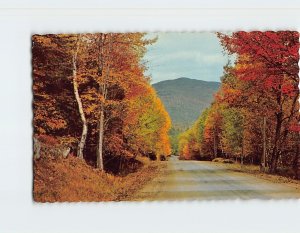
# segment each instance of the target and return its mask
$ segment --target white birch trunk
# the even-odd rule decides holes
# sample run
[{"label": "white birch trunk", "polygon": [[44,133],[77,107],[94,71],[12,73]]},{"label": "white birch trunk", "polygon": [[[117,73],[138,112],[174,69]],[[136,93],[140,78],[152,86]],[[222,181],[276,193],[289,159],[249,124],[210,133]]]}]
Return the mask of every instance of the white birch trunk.
[{"label": "white birch trunk", "polygon": [[86,117],[85,116],[83,109],[82,101],[81,100],[78,89],[77,74],[77,57],[79,49],[81,37],[81,35],[80,34],[77,40],[76,49],[73,56],[73,82],[74,94],[76,99],[77,105],[78,103],[78,108],[82,122],[82,132],[81,139],[78,145],[77,151],[77,155],[78,157],[83,159],[83,151],[85,144],[86,139],[88,130]]}]

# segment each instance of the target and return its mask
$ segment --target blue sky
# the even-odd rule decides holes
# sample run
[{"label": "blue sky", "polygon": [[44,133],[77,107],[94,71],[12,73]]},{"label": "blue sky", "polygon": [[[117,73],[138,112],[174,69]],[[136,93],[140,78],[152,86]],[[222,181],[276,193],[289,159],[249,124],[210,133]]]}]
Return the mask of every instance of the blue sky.
[{"label": "blue sky", "polygon": [[148,46],[148,50],[145,56],[145,60],[148,61],[147,65],[149,69],[146,74],[151,76],[152,80],[152,84],[163,80],[175,79],[181,77],[185,77],[208,81],[220,81],[220,78],[223,72],[223,67],[228,61],[228,56],[223,54],[223,50],[216,35],[214,33],[204,32],[172,32],[166,33],[151,33],[146,36],[151,38],[157,36],[159,37],[155,44]]}]

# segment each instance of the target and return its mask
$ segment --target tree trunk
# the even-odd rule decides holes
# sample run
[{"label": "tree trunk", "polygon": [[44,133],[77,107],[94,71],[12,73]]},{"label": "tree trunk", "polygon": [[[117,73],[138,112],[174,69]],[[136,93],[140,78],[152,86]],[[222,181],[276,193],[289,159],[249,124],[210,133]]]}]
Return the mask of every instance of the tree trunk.
[{"label": "tree trunk", "polygon": [[297,141],[298,145],[297,146],[295,155],[293,163],[294,173],[295,171],[295,177],[296,179],[300,179],[300,132],[298,132],[297,135]]},{"label": "tree trunk", "polygon": [[103,147],[104,129],[104,111],[102,108],[100,111],[99,128],[99,138],[98,143],[97,160],[97,168],[98,168],[102,171],[104,170],[103,157]]},{"label": "tree trunk", "polygon": [[262,134],[263,138],[263,151],[261,161],[261,171],[265,172],[266,168],[266,117],[263,117],[263,127],[262,132],[263,136]]},{"label": "tree trunk", "polygon": [[281,135],[282,117],[282,112],[281,112],[276,115],[277,122],[276,127],[276,129],[274,143],[274,144],[271,157],[271,166],[270,171],[271,173],[275,173],[276,172],[279,152],[278,150],[279,142]]},{"label": "tree trunk", "polygon": [[241,153],[241,167],[243,167],[244,161],[244,138],[242,138],[242,146],[241,150],[242,148]]},{"label": "tree trunk", "polygon": [[[106,34],[108,35],[101,34],[101,36],[99,39],[100,52],[99,57],[99,65],[98,69],[101,70],[101,72],[99,72],[99,76],[101,77],[102,76],[102,80],[102,82],[99,87],[99,93],[102,95],[103,99],[100,103],[100,108],[99,129],[98,147],[97,154],[97,168],[98,168],[102,171],[104,171],[103,155],[104,141],[104,135],[105,107],[105,102],[107,99],[107,91],[108,93],[107,83],[110,76],[110,63],[112,47],[111,34]],[[108,41],[107,55],[105,57],[104,42],[106,38]],[[104,64],[106,64],[106,71],[104,75],[103,76],[102,75],[102,69],[104,68]]]},{"label": "tree trunk", "polygon": [[83,151],[85,144],[86,139],[88,130],[86,118],[84,113],[83,108],[82,102],[80,97],[78,89],[77,74],[77,57],[80,45],[81,35],[79,35],[77,41],[76,45],[76,49],[73,55],[73,84],[74,92],[80,115],[82,122],[82,132],[81,139],[78,145],[77,154],[78,157],[83,159]]},{"label": "tree trunk", "polygon": [[217,145],[216,134],[216,130],[214,126],[213,136],[214,150],[214,158],[217,158]]}]

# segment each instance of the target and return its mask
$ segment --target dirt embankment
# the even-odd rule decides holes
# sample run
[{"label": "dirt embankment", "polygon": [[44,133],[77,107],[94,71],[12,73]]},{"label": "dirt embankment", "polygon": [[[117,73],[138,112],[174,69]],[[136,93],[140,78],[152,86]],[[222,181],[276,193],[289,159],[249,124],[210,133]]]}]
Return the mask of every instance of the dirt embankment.
[{"label": "dirt embankment", "polygon": [[126,199],[137,191],[146,183],[158,175],[164,165],[162,162],[151,162],[143,159],[143,165],[138,171],[123,177],[100,172],[100,171],[90,166],[84,161],[78,158],[71,156],[67,158],[60,158],[42,157],[38,160],[34,160],[34,178],[33,197],[36,202],[73,202],[84,201],[88,202],[95,201],[118,201]]}]

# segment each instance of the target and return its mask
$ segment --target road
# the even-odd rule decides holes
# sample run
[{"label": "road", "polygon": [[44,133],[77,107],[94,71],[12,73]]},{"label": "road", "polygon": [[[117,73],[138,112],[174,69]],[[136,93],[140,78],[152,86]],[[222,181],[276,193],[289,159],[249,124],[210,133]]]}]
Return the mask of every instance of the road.
[{"label": "road", "polygon": [[252,176],[252,175],[243,173],[230,171],[223,166],[218,166],[212,162],[198,161],[182,161],[173,155],[167,162],[167,168],[165,172],[162,176],[156,178],[151,182],[146,185],[143,189],[136,194],[133,200],[205,200],[228,199],[249,199],[292,198],[300,198],[300,190],[286,184],[273,183],[269,181]]}]

